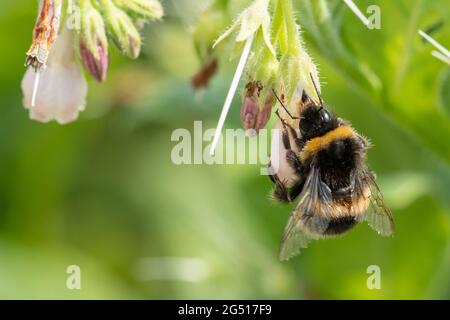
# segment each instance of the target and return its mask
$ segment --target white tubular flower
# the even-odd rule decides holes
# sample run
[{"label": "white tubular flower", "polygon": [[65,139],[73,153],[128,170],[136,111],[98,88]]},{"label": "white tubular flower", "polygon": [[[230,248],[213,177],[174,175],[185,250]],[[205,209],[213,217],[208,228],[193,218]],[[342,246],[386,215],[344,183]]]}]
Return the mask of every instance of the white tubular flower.
[{"label": "white tubular flower", "polygon": [[269,0],[255,0],[251,5],[242,12],[228,30],[219,37],[214,43],[213,47],[217,46],[221,42],[226,38],[232,34],[235,30],[239,29],[238,33],[235,40],[237,42],[243,42],[253,38],[260,29],[261,29],[264,40],[265,43],[275,57],[275,50],[270,39],[270,29],[271,17],[269,11]]},{"label": "white tubular flower", "polygon": [[[46,68],[37,72],[32,68],[28,69],[22,81],[23,101],[25,108],[29,109],[30,119],[45,123],[54,120],[61,124],[65,124],[73,121],[77,119],[80,111],[84,110],[87,91],[87,84],[80,67],[76,60],[74,48],[74,39],[72,31],[65,28],[57,39],[50,54]],[[40,77],[40,85],[35,97],[33,97],[37,77]]]}]

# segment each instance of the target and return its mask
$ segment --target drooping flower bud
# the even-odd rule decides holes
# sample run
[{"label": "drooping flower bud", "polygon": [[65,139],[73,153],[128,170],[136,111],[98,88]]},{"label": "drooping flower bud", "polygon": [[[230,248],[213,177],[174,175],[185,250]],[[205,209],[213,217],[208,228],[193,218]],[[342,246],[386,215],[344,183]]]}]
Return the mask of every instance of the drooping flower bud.
[{"label": "drooping flower bud", "polygon": [[284,25],[280,23],[278,35],[286,34],[285,43],[281,51],[282,57],[279,66],[279,71],[276,79],[277,89],[284,92],[286,108],[295,116],[299,113],[303,98],[306,97],[319,104],[320,84],[317,66],[307,52],[302,39],[300,31],[300,27],[296,22],[292,1],[280,1],[277,9],[283,15]]},{"label": "drooping flower bud", "polygon": [[218,69],[218,62],[217,58],[213,58],[209,61],[203,65],[199,71],[191,78],[191,81],[193,88],[197,90],[203,88],[207,87],[211,79],[216,73]]},{"label": "drooping flower bud", "polygon": [[241,118],[243,125],[246,130],[253,129],[257,132],[265,126],[270,118],[272,108],[275,102],[273,94],[267,95],[264,102],[260,104],[260,95],[263,88],[260,82],[249,82],[246,87],[244,101],[241,110]]},{"label": "drooping flower bud", "polygon": [[241,111],[241,118],[246,129],[255,129],[257,132],[264,127],[270,118],[272,108],[275,104],[275,97],[272,90],[275,84],[275,77],[278,71],[278,62],[266,45],[258,49],[249,59],[246,74],[247,82],[246,89],[243,94],[244,96],[244,104]]},{"label": "drooping flower bud", "polygon": [[98,82],[105,82],[109,65],[109,57],[107,51],[105,51],[104,47],[98,44],[96,48],[96,52],[98,57],[99,58],[95,57],[94,52],[87,48],[84,42],[80,41],[80,54],[85,68],[93,78]]},{"label": "drooping flower bud", "polygon": [[196,51],[201,63],[201,67],[191,79],[191,82],[194,89],[200,89],[208,86],[208,84],[211,79],[217,72],[219,65],[217,53],[212,51],[212,46],[215,41],[220,35],[223,29],[226,28],[231,18],[228,12],[228,0],[214,0],[199,16],[195,25],[192,30],[192,34]]},{"label": "drooping flower bud", "polygon": [[92,4],[91,0],[82,0],[79,2],[81,11],[81,22],[80,45],[80,54],[84,65],[86,69],[96,81],[101,82],[105,80],[109,64],[108,47],[108,43],[103,18],[98,10]]},{"label": "drooping flower bud", "polygon": [[114,5],[111,0],[101,0],[106,18],[106,24],[113,40],[117,46],[124,54],[133,59],[139,58],[142,43],[140,34],[132,20],[126,13]]},{"label": "drooping flower bud", "polygon": [[[293,108],[291,111],[295,114],[296,112],[296,106],[300,101],[301,98],[305,95],[317,103],[319,104],[320,84],[317,67],[304,49],[297,54],[284,56],[280,63],[280,70],[277,81],[285,90],[285,94],[287,98],[286,102],[288,109]],[[318,92],[317,93],[314,85],[316,83]]]},{"label": "drooping flower bud", "polygon": [[113,0],[116,5],[120,8],[132,15],[138,16],[142,18],[153,20],[161,19],[164,15],[164,11],[161,3],[157,0]]}]

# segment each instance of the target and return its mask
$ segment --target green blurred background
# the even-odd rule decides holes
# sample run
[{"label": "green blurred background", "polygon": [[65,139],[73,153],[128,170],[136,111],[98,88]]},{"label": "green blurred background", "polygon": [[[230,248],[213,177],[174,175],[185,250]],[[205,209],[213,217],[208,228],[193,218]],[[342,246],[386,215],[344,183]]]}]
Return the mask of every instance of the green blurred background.
[{"label": "green blurred background", "polygon": [[[76,123],[64,126],[31,122],[21,103],[20,81],[24,73],[23,61],[29,45],[36,12],[35,0],[0,1],[0,293],[0,298],[50,298],[71,299],[110,298],[159,299],[166,298],[357,299],[450,298],[450,68],[431,56],[432,47],[421,40],[416,31],[444,23],[432,36],[450,48],[450,3],[445,0],[426,0],[356,1],[362,9],[375,2],[382,7],[382,30],[369,30],[339,1],[326,1],[332,15],[331,19],[311,1],[295,0],[307,47],[320,67],[325,101],[342,117],[350,120],[358,131],[370,138],[374,145],[369,154],[369,164],[376,171],[388,205],[392,208],[396,224],[395,238],[381,238],[366,225],[360,225],[342,238],[314,242],[299,256],[286,263],[278,262],[279,239],[292,206],[276,205],[267,198],[272,186],[267,178],[259,174],[260,165],[178,166],[171,163],[171,132],[177,128],[192,129],[194,120],[204,120],[204,128],[215,126],[236,61],[229,62],[227,52],[222,53],[219,73],[205,92],[194,93],[188,81],[200,66],[189,30],[201,1],[187,0],[163,1],[169,14],[163,23],[152,23],[145,28],[145,50],[139,61],[128,61],[114,51],[108,80],[103,86],[90,82],[88,108]],[[382,273],[382,290],[369,290],[366,285],[368,265],[379,265]],[[68,290],[66,269],[70,264],[81,267],[82,290]],[[227,123],[228,128],[240,128],[239,112],[240,98],[236,98]]]}]

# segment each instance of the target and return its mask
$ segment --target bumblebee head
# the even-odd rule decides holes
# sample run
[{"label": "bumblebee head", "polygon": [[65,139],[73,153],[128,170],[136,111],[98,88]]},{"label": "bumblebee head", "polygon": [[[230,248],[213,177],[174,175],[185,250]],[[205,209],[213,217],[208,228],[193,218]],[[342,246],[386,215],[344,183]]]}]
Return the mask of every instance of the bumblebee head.
[{"label": "bumblebee head", "polygon": [[323,106],[314,104],[308,104],[303,110],[301,114],[299,127],[302,135],[305,139],[310,139],[321,136],[334,129],[338,126],[336,117],[334,116],[326,109]]}]

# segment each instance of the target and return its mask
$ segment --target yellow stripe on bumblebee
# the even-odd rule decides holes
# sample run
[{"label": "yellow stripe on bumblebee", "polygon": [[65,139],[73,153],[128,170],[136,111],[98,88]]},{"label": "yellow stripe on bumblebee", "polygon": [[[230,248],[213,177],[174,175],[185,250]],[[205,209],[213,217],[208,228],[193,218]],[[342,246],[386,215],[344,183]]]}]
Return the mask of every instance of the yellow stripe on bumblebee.
[{"label": "yellow stripe on bumblebee", "polygon": [[300,158],[303,162],[320,151],[326,149],[331,143],[335,141],[342,140],[353,137],[355,134],[354,130],[350,126],[344,125],[333,130],[328,132],[324,136],[314,138],[308,141],[300,153]]}]

